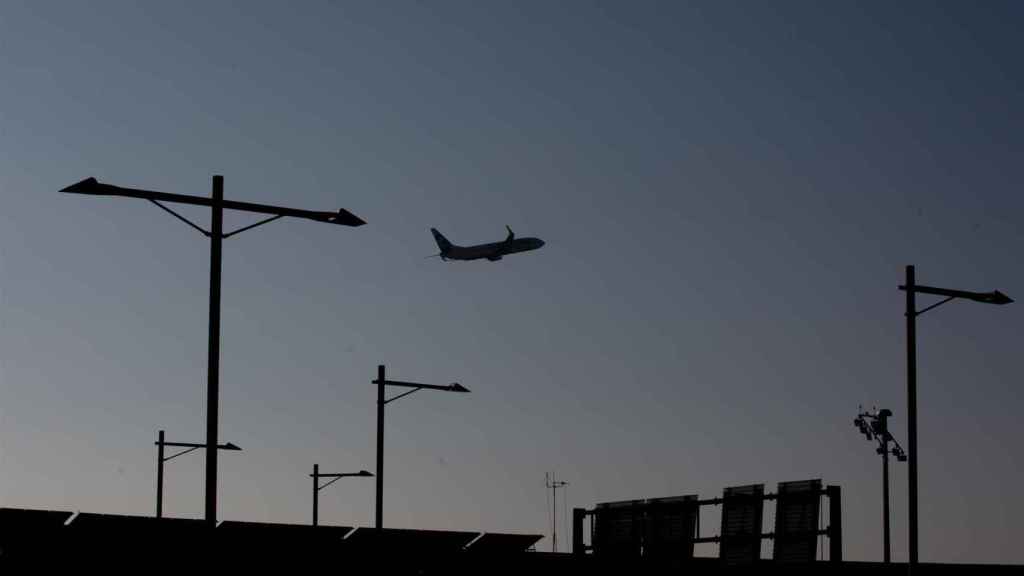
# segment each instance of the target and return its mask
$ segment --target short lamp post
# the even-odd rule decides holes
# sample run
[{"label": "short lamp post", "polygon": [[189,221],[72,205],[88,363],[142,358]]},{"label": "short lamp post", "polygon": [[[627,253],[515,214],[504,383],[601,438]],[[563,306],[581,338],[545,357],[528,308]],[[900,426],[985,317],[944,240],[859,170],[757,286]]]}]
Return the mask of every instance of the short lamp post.
[{"label": "short lamp post", "polygon": [[[320,473],[318,464],[314,464],[313,469],[313,473],[310,475],[313,479],[313,505],[312,526],[318,526],[318,495],[319,491],[345,477],[372,477],[373,474],[365,470],[361,470],[355,473],[340,473],[336,474]],[[320,478],[330,478],[331,480],[322,485],[320,483]]]},{"label": "short lamp post", "polygon": [[[182,455],[202,448],[206,448],[206,444],[169,442],[165,441],[165,430],[159,430],[158,435],[158,441],[155,443],[158,447],[157,490],[156,517],[163,518],[163,488],[164,466],[165,462]],[[241,448],[232,443],[224,443],[216,445],[219,450],[241,451]],[[165,456],[165,446],[182,448],[186,448],[169,456]]]},{"label": "short lamp post", "polygon": [[[377,411],[376,477],[376,494],[375,527],[379,530],[383,528],[383,506],[382,502],[383,482],[383,453],[384,409],[385,405],[413,393],[423,389],[452,392],[469,393],[469,389],[457,383],[446,385],[437,385],[385,379],[385,365],[378,365],[378,378],[372,381],[378,388]],[[385,390],[387,386],[399,387],[410,389],[389,399],[385,399]]]}]

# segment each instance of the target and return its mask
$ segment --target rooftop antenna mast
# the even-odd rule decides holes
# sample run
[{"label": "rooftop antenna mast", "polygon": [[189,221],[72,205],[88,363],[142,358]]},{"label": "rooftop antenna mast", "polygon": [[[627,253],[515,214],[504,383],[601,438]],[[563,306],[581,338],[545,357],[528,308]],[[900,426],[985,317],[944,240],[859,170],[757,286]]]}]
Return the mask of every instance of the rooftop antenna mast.
[{"label": "rooftop antenna mast", "polygon": [[566,487],[569,482],[561,481],[556,481],[553,473],[545,473],[545,487],[552,489],[552,552],[558,552],[557,535],[557,489]]}]

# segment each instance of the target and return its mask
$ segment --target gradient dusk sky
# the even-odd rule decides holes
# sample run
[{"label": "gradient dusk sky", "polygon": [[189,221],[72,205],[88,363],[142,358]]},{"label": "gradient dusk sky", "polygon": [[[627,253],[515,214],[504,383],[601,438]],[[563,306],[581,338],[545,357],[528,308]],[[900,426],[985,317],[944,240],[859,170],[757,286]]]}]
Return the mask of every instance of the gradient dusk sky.
[{"label": "gradient dusk sky", "polygon": [[[420,393],[387,407],[385,519],[387,526],[547,533],[550,523],[545,471],[569,482],[568,505],[685,494],[713,497],[730,485],[816,478],[842,486],[847,558],[881,558],[881,464],[852,423],[859,404],[892,408],[894,434],[906,445],[903,269],[915,263],[920,283],[972,290],[1001,290],[1024,301],[1022,159],[1024,151],[1024,2],[399,2],[63,2],[2,0],[0,7],[0,505],[149,515],[153,510],[157,429],[180,442],[204,439],[209,251],[206,239],[145,201],[57,194],[58,189],[89,176],[118,185],[206,196],[213,174],[224,174],[226,198],[323,210],[345,207],[369,222],[358,230],[289,219],[231,238],[224,248],[221,438],[245,449],[220,455],[221,519],[308,523],[310,467],[338,473],[374,467],[374,375],[381,362],[394,378],[467,385],[472,395]],[[1024,303],[1001,307],[956,301],[918,320],[921,561],[1024,562],[1022,400]],[[548,242],[543,249],[493,262],[439,262],[429,227],[462,244],[501,240],[506,226]],[[166,514],[202,517],[204,459],[196,453],[167,464]],[[372,525],[373,481],[348,478],[321,494],[323,523]],[[893,558],[906,560],[906,464],[893,464]],[[203,209],[181,209],[205,225]],[[233,214],[227,228],[253,221]]]}]

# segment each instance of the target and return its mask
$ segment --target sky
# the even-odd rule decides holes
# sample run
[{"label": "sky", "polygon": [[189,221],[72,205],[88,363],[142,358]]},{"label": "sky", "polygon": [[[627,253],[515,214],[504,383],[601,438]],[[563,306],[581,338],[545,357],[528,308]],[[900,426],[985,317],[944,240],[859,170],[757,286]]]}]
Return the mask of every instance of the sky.
[{"label": "sky", "polygon": [[[308,523],[311,467],[337,473],[375,468],[375,367],[398,379],[466,385],[472,394],[420,392],[386,408],[384,524],[395,527],[549,533],[551,512],[545,472],[567,482],[558,507],[592,507],[598,502],[691,494],[714,498],[727,486],[816,478],[842,487],[846,558],[881,559],[881,462],[852,424],[859,405],[891,408],[894,436],[906,446],[904,266],[916,264],[919,283],[1024,296],[1021,175],[1024,135],[1021,4],[1016,2],[255,2],[3,2],[0,6],[0,462],[0,506],[137,514],[153,513],[157,430],[178,442],[204,441],[209,264],[206,238],[144,201],[58,194],[56,190],[89,176],[117,185],[206,196],[213,174],[225,176],[225,198],[319,210],[349,209],[369,223],[358,229],[285,219],[224,241],[220,438],[244,449],[220,455],[220,519]],[[956,301],[918,320],[920,559],[944,562],[1024,562],[1020,394],[1023,308]],[[460,245],[501,240],[505,227],[547,241],[541,250],[492,262],[440,262],[428,229],[435,226]],[[374,482],[351,477],[321,492],[321,523],[372,526]],[[203,515],[203,457],[192,453],[166,465],[165,514],[184,517]],[[906,465],[893,462],[893,558],[906,560]],[[249,215],[228,214],[228,230],[254,221]],[[181,212],[206,226],[205,211],[182,206]],[[709,510],[702,531],[718,532]]]}]

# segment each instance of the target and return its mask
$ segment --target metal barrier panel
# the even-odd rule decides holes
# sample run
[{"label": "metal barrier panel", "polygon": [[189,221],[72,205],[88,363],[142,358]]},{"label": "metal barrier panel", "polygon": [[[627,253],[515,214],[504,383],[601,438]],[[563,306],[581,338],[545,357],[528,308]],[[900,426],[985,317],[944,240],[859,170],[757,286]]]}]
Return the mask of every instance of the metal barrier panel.
[{"label": "metal barrier panel", "polygon": [[593,548],[595,554],[623,556],[639,556],[641,552],[641,543],[643,519],[643,501],[637,500],[605,503],[596,505],[593,516],[594,527],[593,534]]},{"label": "metal barrier panel", "polygon": [[822,491],[822,483],[820,479],[779,483],[776,503],[775,534],[773,550],[773,559],[784,563],[806,563],[816,560],[820,512],[820,502]]},{"label": "metal barrier panel", "polygon": [[643,542],[643,556],[669,557],[675,559],[689,559],[693,557],[697,510],[697,495],[651,499],[647,500],[645,531]]},{"label": "metal barrier panel", "polygon": [[719,556],[726,564],[750,564],[759,559],[761,546],[764,488],[763,484],[726,488],[723,496],[721,534]]}]

